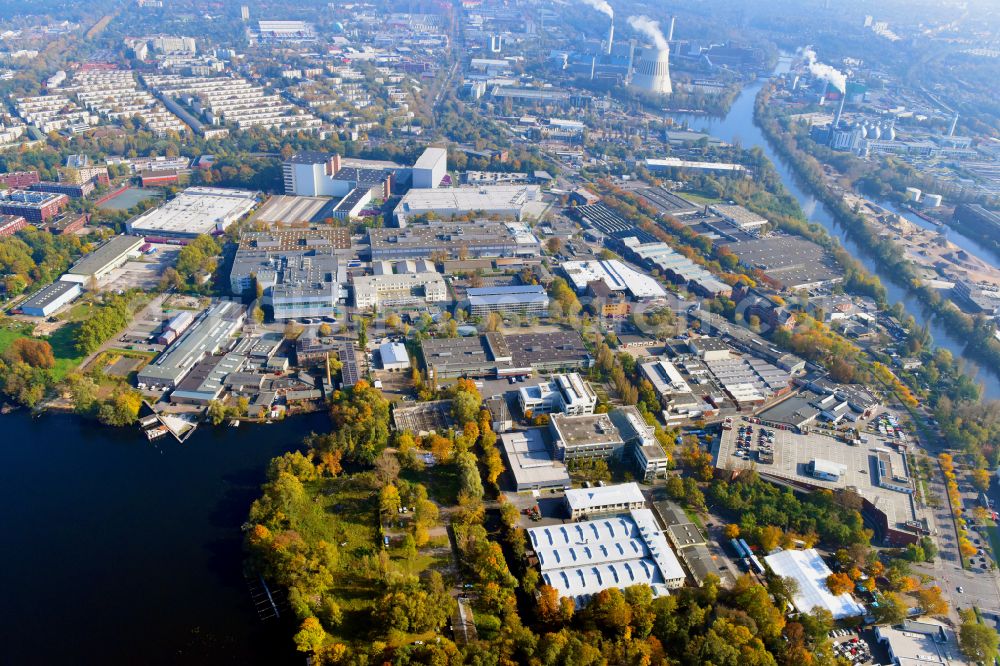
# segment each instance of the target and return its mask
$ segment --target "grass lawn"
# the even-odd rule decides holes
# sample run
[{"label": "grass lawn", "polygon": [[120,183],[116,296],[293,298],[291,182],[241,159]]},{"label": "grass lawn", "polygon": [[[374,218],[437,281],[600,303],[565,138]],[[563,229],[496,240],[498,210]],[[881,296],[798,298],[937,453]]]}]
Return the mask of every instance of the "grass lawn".
[{"label": "grass lawn", "polygon": [[994,557],[1000,556],[1000,527],[998,527],[996,523],[989,521],[986,530],[991,546],[992,553],[990,554]]},{"label": "grass lawn", "polygon": [[678,193],[685,199],[697,204],[704,205],[710,205],[718,203],[722,200],[721,199],[708,197],[688,191],[683,191]]},{"label": "grass lawn", "polygon": [[[52,347],[56,362],[51,371],[54,381],[60,381],[70,372],[77,368],[84,357],[76,351],[73,339],[73,335],[76,329],[76,324],[70,324],[62,327],[46,339]],[[0,353],[4,352],[16,339],[31,337],[32,326],[12,323],[6,326],[0,327]]]},{"label": "grass lawn", "polygon": [[448,506],[456,504],[460,487],[457,469],[454,464],[438,464],[426,467],[424,471],[404,470],[400,476],[405,480],[416,483],[421,483],[426,486],[430,498],[442,505]]},{"label": "grass lawn", "polygon": [[701,530],[704,532],[705,528],[700,516],[695,512],[685,507],[684,512],[689,519]]}]

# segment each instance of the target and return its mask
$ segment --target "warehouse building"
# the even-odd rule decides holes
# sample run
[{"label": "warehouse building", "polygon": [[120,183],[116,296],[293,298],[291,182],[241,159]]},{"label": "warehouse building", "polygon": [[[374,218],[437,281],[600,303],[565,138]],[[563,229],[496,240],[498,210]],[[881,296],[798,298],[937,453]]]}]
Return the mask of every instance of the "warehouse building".
[{"label": "warehouse building", "polygon": [[640,584],[649,585],[655,598],[668,595],[670,590],[681,587],[685,579],[684,571],[649,509],[638,508],[618,516],[588,521],[532,528],[528,529],[530,546],[538,560],[541,576],[544,582],[557,590],[560,596],[572,599],[578,608],[585,606],[596,593],[609,588],[623,589]]},{"label": "warehouse building", "polygon": [[388,371],[402,371],[410,369],[411,366],[409,356],[405,346],[401,343],[386,342],[379,346],[379,353],[382,369]]},{"label": "warehouse building", "polygon": [[137,379],[140,388],[170,390],[178,386],[191,370],[206,357],[228,349],[233,341],[232,336],[242,326],[246,316],[245,308],[240,304],[228,301],[220,301],[211,306],[182,334],[178,340],[152,362],[139,371]]},{"label": "warehouse building", "polygon": [[468,311],[472,317],[486,318],[490,314],[495,312],[506,316],[514,314],[525,317],[544,316],[548,315],[549,299],[543,286],[537,285],[519,285],[517,286],[473,288],[467,289],[468,303]]},{"label": "warehouse building", "polygon": [[20,216],[29,222],[35,224],[46,222],[60,213],[69,204],[69,198],[64,194],[18,190],[9,190],[0,193],[0,214]]},{"label": "warehouse building", "polygon": [[427,147],[413,166],[412,173],[412,187],[418,189],[431,189],[438,188],[447,174],[447,149],[438,147]]},{"label": "warehouse building", "polygon": [[426,368],[430,376],[436,378],[504,376],[513,373],[513,364],[510,350],[503,335],[498,332],[490,332],[479,335],[462,338],[425,339],[420,342]]},{"label": "warehouse building", "polygon": [[626,292],[632,299],[640,301],[666,297],[666,290],[653,278],[629,267],[619,260],[599,260],[597,261],[574,261],[564,262],[561,267],[576,292],[580,294],[585,293],[592,282],[602,282],[611,292]]},{"label": "warehouse building", "polygon": [[519,220],[538,216],[544,209],[541,188],[536,185],[486,185],[448,188],[422,189],[412,189],[404,195],[394,210],[394,218],[400,227],[405,227],[413,217],[432,213],[441,218],[451,218],[474,213],[486,216],[494,215]]},{"label": "warehouse building", "polygon": [[23,314],[38,317],[46,317],[77,298],[82,294],[81,284],[75,282],[57,281],[42,288],[21,304],[20,309]]},{"label": "warehouse building", "polygon": [[760,270],[783,289],[791,290],[812,289],[837,283],[843,280],[843,271],[828,252],[816,243],[803,238],[781,235],[772,235],[768,237],[727,244],[726,247],[739,257],[741,263],[747,268]]},{"label": "warehouse building", "polygon": [[806,550],[785,550],[765,557],[764,561],[776,575],[782,578],[789,577],[796,581],[796,591],[791,601],[799,613],[809,613],[817,608],[822,608],[830,612],[835,620],[861,616],[865,613],[864,607],[858,603],[848,593],[833,595],[825,582],[832,572],[814,548]]},{"label": "warehouse building", "polygon": [[120,235],[114,237],[92,252],[84,256],[75,263],[69,269],[60,279],[66,281],[79,283],[90,288],[93,284],[98,283],[116,269],[122,266],[132,258],[140,255],[140,249],[144,243],[143,237],[128,235]]},{"label": "warehouse building", "polygon": [[507,469],[515,491],[520,492],[550,488],[570,488],[572,483],[565,465],[561,462],[554,460],[545,439],[545,432],[543,428],[532,428],[525,430],[500,433],[500,441]]},{"label": "warehouse building", "polygon": [[733,226],[745,232],[758,232],[763,227],[768,224],[768,220],[754,213],[739,205],[727,204],[716,204],[709,207],[713,214],[717,215],[725,220]]},{"label": "warehouse building", "polygon": [[512,358],[512,365],[516,368],[524,370],[525,375],[533,370],[538,372],[569,371],[589,368],[593,361],[580,333],[574,330],[561,330],[552,332],[519,334],[504,336]]},{"label": "warehouse building", "polygon": [[129,232],[152,237],[175,238],[191,238],[204,234],[221,234],[232,224],[249,214],[257,204],[257,193],[245,190],[204,187],[190,187],[181,192],[160,207],[150,210],[127,224]]}]

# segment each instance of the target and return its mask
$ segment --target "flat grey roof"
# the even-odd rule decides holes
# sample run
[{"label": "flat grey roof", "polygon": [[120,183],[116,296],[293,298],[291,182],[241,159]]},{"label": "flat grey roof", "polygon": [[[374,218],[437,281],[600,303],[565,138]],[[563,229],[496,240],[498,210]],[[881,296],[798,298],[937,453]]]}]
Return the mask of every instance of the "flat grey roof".
[{"label": "flat grey roof", "polygon": [[535,486],[542,487],[571,486],[571,481],[567,469],[563,463],[554,460],[545,439],[545,428],[532,428],[527,430],[501,433],[499,438],[508,463],[508,467],[518,489]]},{"label": "flat grey roof", "polygon": [[80,289],[80,284],[76,282],[62,281],[57,281],[44,287],[36,292],[27,300],[20,305],[21,308],[43,308],[61,297],[68,292],[74,289]]},{"label": "flat grey roof", "polygon": [[68,270],[67,274],[86,276],[90,276],[99,272],[109,264],[115,262],[123,255],[136,250],[143,245],[144,241],[142,237],[130,235],[119,235],[112,238],[97,249],[81,258]]}]

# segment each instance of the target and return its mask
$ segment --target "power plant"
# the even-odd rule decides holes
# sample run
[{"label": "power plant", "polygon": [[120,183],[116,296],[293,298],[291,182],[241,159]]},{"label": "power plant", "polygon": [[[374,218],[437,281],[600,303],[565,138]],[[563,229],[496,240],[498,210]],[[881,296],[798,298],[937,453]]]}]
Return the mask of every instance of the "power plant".
[{"label": "power plant", "polygon": [[635,88],[645,91],[660,94],[672,94],[672,88],[669,67],[669,49],[652,47],[642,48],[635,60],[631,84]]}]

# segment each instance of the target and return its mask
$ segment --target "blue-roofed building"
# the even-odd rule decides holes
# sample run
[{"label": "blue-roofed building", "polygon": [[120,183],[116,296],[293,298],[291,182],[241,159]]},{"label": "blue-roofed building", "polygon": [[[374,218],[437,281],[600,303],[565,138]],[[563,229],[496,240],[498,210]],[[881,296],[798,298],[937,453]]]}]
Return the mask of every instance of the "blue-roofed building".
[{"label": "blue-roofed building", "polygon": [[494,312],[500,313],[504,315],[515,314],[526,316],[545,316],[548,311],[549,299],[543,287],[538,285],[524,285],[520,286],[473,288],[468,289],[468,307],[471,317],[485,317]]}]

